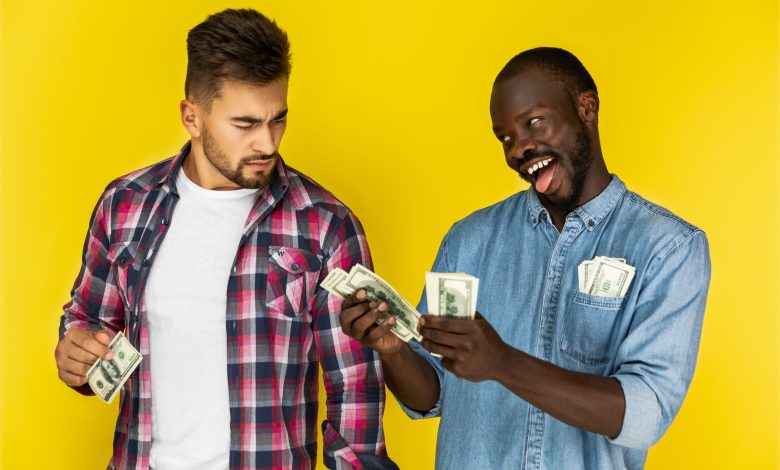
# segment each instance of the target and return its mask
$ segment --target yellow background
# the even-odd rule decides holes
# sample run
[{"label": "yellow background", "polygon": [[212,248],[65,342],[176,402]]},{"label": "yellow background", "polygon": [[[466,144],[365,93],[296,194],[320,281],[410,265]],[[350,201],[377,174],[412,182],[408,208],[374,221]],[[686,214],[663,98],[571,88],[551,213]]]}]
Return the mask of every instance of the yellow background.
[{"label": "yellow background", "polygon": [[[668,433],[649,453],[648,469],[778,468],[778,285],[778,208],[778,5],[772,1],[539,2],[523,1],[275,2],[227,3],[199,1],[179,2],[25,1],[4,1],[2,9],[2,308],[1,467],[6,468],[102,469],[110,456],[115,408],[73,393],[58,381],[53,357],[60,311],[79,268],[82,244],[91,209],[105,185],[115,177],[174,154],[187,138],[177,118],[186,64],[186,31],[212,13],[228,6],[254,6],[277,20],[291,37],[294,59],[290,95],[290,121],[281,151],[288,161],[334,192],[356,212],[365,225],[379,273],[415,302],[442,236],[453,221],[526,187],[504,164],[500,146],[490,131],[488,100],[493,77],[512,55],[531,46],[552,45],[571,49],[584,63],[596,80],[601,95],[601,135],[608,166],[638,193],[676,212],[708,233],[712,248],[713,276],[696,376],[684,406]],[[408,421],[391,397],[384,417],[389,451],[402,468],[432,468],[437,421]]]}]

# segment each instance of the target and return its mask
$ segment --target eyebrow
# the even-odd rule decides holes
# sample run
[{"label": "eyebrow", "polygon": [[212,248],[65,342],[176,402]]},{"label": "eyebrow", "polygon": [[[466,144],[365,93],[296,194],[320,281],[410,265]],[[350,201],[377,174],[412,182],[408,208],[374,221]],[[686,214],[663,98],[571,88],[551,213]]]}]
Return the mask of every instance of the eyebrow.
[{"label": "eyebrow", "polygon": [[[245,115],[241,116],[232,117],[231,121],[253,124],[261,123],[265,120],[253,116]],[[288,113],[288,109],[284,109],[275,115],[272,119],[272,121],[276,121],[286,117]]]},{"label": "eyebrow", "polygon": [[[532,106],[525,111],[521,112],[514,116],[513,122],[516,122],[522,120],[530,114],[540,109],[547,109],[547,106],[538,104]],[[499,131],[504,129],[499,123],[492,128],[494,133]]]}]

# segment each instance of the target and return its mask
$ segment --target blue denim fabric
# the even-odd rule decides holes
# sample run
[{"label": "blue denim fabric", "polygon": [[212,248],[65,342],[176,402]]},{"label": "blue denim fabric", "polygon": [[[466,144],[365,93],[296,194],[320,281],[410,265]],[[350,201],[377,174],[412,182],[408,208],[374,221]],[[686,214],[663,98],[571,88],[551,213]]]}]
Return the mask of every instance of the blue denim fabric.
[{"label": "blue denim fabric", "polygon": [[[560,234],[532,188],[475,213],[453,225],[440,246],[432,271],[464,272],[480,278],[478,309],[509,345],[566,369],[615,378],[621,383],[627,404],[621,433],[615,439],[574,428],[538,410],[495,381],[473,383],[456,378],[414,341],[413,348],[434,365],[441,383],[441,396],[434,408],[423,414],[403,407],[412,418],[440,416],[435,466],[444,469],[578,469],[643,468],[649,447],[660,439],[680,408],[694,373],[710,275],[709,245],[703,232],[666,210],[629,191],[615,175],[602,194],[570,213]],[[624,298],[596,297],[578,292],[578,265],[597,256],[624,258],[637,272]],[[425,292],[417,309],[427,312]]]}]

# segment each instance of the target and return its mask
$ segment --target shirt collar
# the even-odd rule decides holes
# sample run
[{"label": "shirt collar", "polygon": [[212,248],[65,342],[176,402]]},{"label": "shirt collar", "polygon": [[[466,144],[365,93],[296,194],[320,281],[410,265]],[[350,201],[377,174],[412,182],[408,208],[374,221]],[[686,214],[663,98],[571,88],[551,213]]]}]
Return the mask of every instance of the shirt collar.
[{"label": "shirt collar", "polygon": [[[583,205],[574,210],[572,213],[581,218],[588,230],[592,231],[612,210],[625,193],[627,187],[617,175],[612,175],[612,179],[606,188],[597,196]],[[549,215],[546,208],[542,204],[539,199],[535,189],[532,187],[529,191],[528,202],[530,221],[534,228],[544,218],[550,221]]]}]

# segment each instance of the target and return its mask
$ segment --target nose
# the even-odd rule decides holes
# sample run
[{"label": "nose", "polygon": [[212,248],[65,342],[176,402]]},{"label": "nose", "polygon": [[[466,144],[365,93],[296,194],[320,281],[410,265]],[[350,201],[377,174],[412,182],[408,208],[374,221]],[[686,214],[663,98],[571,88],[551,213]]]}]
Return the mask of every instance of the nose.
[{"label": "nose", "polygon": [[263,125],[258,128],[251,145],[251,150],[256,153],[264,155],[273,155],[276,151],[276,144],[272,130],[269,125]]},{"label": "nose", "polygon": [[517,160],[521,160],[530,153],[537,150],[537,144],[534,140],[520,136],[518,136],[515,140],[511,148],[510,148],[508,156],[513,159]]}]

